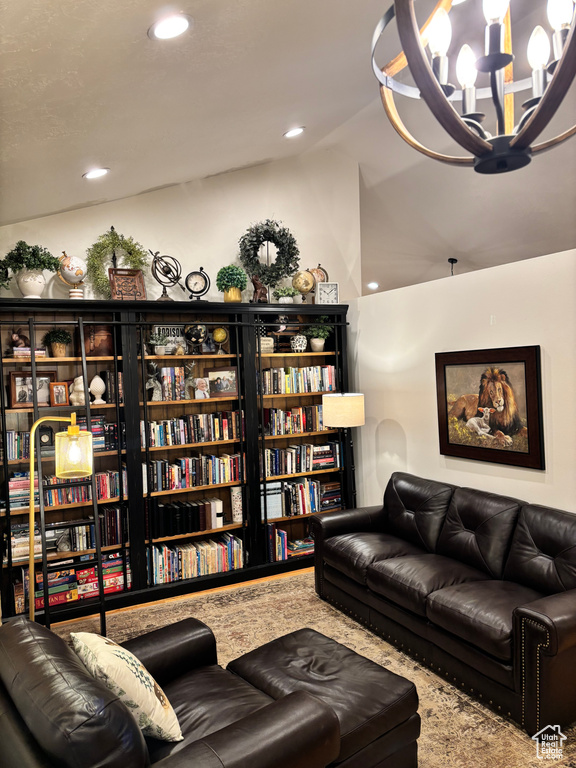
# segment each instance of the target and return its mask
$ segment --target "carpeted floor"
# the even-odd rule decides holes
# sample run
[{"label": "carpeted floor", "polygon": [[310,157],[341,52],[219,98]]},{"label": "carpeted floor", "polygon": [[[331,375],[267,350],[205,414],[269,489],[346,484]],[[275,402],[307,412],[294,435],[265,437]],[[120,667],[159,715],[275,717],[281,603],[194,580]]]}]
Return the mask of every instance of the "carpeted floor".
[{"label": "carpeted floor", "polygon": [[[312,572],[306,572],[255,584],[240,585],[223,591],[194,595],[171,601],[118,612],[107,616],[107,635],[118,642],[189,616],[194,616],[209,625],[217,639],[219,663],[224,666],[232,659],[279,636],[303,627],[311,627],[414,682],[419,693],[422,734],[419,740],[419,768],[535,768],[544,764],[559,768],[576,768],[576,728],[565,729],[564,756],[562,760],[537,760],[534,742],[517,727],[499,717],[318,598],[314,591]],[[67,639],[70,631],[99,631],[99,619],[87,619],[54,626],[53,630]]]}]

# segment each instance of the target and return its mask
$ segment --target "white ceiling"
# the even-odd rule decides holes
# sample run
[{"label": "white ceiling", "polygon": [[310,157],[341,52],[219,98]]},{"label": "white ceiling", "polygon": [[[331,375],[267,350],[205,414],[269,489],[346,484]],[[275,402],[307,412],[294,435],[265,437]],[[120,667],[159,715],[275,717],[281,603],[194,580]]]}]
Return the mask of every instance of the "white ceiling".
[{"label": "white ceiling", "polygon": [[[173,41],[150,41],[147,27],[168,7],[155,0],[0,0],[2,31],[0,38],[0,225],[134,195],[149,190],[326,147],[334,148],[358,160],[361,180],[362,250],[363,283],[376,279],[386,289],[449,275],[448,257],[457,257],[456,273],[572,248],[576,246],[576,139],[535,159],[529,167],[508,175],[487,178],[470,170],[443,166],[407,147],[390,127],[380,105],[377,82],[371,72],[369,54],[372,31],[390,0],[323,0],[190,0],[172,8],[189,13],[196,23],[190,33]],[[408,123],[420,137],[432,137],[436,149],[454,151],[421,104],[407,104]],[[540,19],[543,0],[512,0],[512,13],[518,5],[527,26]],[[576,90],[573,85],[555,125],[557,132],[576,121]],[[81,175],[94,165],[111,167],[110,175],[89,183]],[[295,141],[281,138],[285,129],[304,124],[307,132]],[[398,50],[386,36],[381,63]]]}]

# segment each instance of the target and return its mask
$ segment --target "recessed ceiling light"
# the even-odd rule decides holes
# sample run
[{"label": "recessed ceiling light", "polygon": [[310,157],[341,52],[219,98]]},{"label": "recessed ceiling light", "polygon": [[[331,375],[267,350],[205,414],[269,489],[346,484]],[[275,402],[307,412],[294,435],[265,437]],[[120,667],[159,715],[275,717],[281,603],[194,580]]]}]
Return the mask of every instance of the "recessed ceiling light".
[{"label": "recessed ceiling light", "polygon": [[152,25],[148,31],[148,36],[152,39],[161,39],[159,40],[171,39],[181,35],[188,30],[192,23],[192,18],[185,14],[175,14],[168,17],[164,18]]},{"label": "recessed ceiling light", "polygon": [[285,138],[293,138],[302,134],[304,130],[304,127],[297,127],[290,130],[283,134]]},{"label": "recessed ceiling light", "polygon": [[90,179],[95,179],[101,177],[105,175],[109,172],[110,168],[95,168],[83,174],[83,178]]},{"label": "recessed ceiling light", "polygon": [[367,288],[371,290],[375,290],[379,288],[379,284],[376,282],[371,282],[367,284]]}]

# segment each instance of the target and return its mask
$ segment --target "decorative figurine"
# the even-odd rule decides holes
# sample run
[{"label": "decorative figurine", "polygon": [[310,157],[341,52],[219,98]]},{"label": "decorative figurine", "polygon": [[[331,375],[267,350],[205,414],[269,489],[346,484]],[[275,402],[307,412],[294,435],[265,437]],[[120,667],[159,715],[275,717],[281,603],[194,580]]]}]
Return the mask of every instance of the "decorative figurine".
[{"label": "decorative figurine", "polygon": [[145,386],[146,390],[152,389],[152,394],[151,401],[154,402],[162,401],[162,390],[160,372],[156,363],[150,362],[148,364],[148,378]]},{"label": "decorative figurine", "polygon": [[85,395],[83,377],[81,374],[80,376],[76,377],[73,382],[70,386],[70,405],[76,406],[85,405]]},{"label": "decorative figurine", "polygon": [[17,330],[12,330],[10,336],[9,343],[12,348],[21,347],[30,347],[30,338],[23,334],[20,328]]},{"label": "decorative figurine", "polygon": [[254,292],[252,300],[252,303],[268,303],[268,291],[267,287],[263,284],[258,275],[254,274],[251,278],[254,288]]},{"label": "decorative figurine", "polygon": [[105,404],[105,402],[102,398],[103,393],[106,389],[106,385],[100,376],[96,374],[90,383],[89,391],[95,398],[92,404]]}]

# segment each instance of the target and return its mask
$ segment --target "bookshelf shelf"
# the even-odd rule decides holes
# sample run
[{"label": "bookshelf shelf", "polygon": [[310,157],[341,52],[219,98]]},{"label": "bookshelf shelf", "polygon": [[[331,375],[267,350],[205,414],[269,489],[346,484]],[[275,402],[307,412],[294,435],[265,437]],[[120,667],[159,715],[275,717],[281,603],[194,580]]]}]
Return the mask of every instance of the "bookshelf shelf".
[{"label": "bookshelf shelf", "polygon": [[[346,306],[227,304],[221,302],[83,301],[0,298],[0,337],[5,338],[13,328],[20,328],[38,348],[42,333],[60,324],[68,326],[78,340],[87,339],[95,346],[68,347],[73,354],[62,357],[18,358],[0,354],[0,384],[5,392],[0,409],[0,442],[11,459],[0,460],[0,481],[7,490],[19,491],[18,474],[28,471],[28,460],[11,458],[28,449],[25,441],[35,419],[45,415],[86,417],[87,406],[33,406],[35,382],[17,382],[14,373],[23,370],[29,375],[66,383],[83,374],[86,402],[91,400],[89,389],[94,374],[101,376],[107,387],[104,397],[113,401],[89,407],[97,446],[118,448],[94,452],[96,470],[106,474],[116,483],[118,474],[126,478],[122,497],[44,506],[44,516],[36,515],[36,523],[42,535],[59,523],[64,527],[80,518],[101,518],[105,533],[97,524],[93,532],[98,542],[74,539],[71,545],[96,547],[78,552],[48,552],[47,561],[54,572],[55,561],[67,559],[101,566],[111,554],[120,553],[125,578],[130,568],[131,585],[121,591],[36,611],[39,621],[68,619],[99,611],[104,618],[107,606],[122,607],[242,581],[257,576],[305,567],[311,558],[303,554],[278,563],[269,552],[269,532],[260,515],[265,503],[260,493],[271,484],[282,486],[286,511],[296,510],[296,488],[302,486],[316,495],[319,510],[322,502],[350,506],[351,470],[346,447],[347,436],[335,429],[318,430],[322,391],[260,395],[258,381],[265,368],[332,367],[330,378],[304,379],[312,386],[334,386],[334,391],[347,392]],[[237,570],[213,572],[178,582],[156,584],[153,568],[159,550],[198,543],[202,537],[235,547]],[[322,445],[335,442],[344,469],[329,467],[303,473],[260,478],[264,450],[289,450],[292,443],[305,452],[302,444]],[[150,334],[161,331],[179,343],[187,324],[205,324],[209,333],[218,326],[227,329],[226,354],[188,354],[146,355]],[[190,375],[192,362],[194,377],[211,378],[213,371],[235,369],[237,392],[217,392],[224,397],[152,401],[149,387],[174,381],[174,391],[183,395],[181,373],[161,375],[161,368],[185,368],[185,378]],[[208,456],[218,457],[221,466],[237,466],[242,455],[242,481],[157,490],[156,479],[169,475],[173,483],[184,482],[183,466],[204,466]],[[335,326],[324,352],[291,352],[288,338],[302,323],[311,324],[325,314]],[[21,610],[22,560],[0,568],[1,615],[9,617]],[[16,547],[19,538],[27,535],[28,506],[0,509],[0,540]],[[279,351],[258,355],[258,333],[272,333],[280,312],[289,316],[286,334],[278,338]],[[273,522],[292,540],[308,538],[309,515],[287,515]],[[214,431],[230,411],[242,411],[243,429],[235,432]],[[143,436],[166,440],[167,434],[195,442],[142,447]],[[281,425],[314,427],[314,431],[264,435],[264,423],[268,429]],[[54,456],[41,455],[41,475],[54,474]],[[20,409],[13,388],[29,387]],[[103,547],[103,543],[129,537],[130,544]],[[283,423],[279,411],[294,411]],[[15,494],[18,503],[28,504],[28,497]],[[265,410],[277,410],[272,422]],[[117,538],[106,538],[113,531],[123,532]],[[294,490],[294,508],[289,501],[289,491]],[[223,518],[223,527],[210,527]],[[35,558],[37,573],[42,559]],[[214,439],[227,433],[229,439]],[[196,440],[203,434],[210,440]]]},{"label": "bookshelf shelf", "polygon": [[221,488],[240,486],[244,484],[239,481],[227,482],[229,483],[212,484],[182,488],[158,491],[153,491],[148,494],[152,497],[164,496],[168,495],[194,491],[206,491]]},{"label": "bookshelf shelf", "polygon": [[320,510],[314,513],[309,513],[287,516],[278,517],[268,521],[273,523],[280,522],[291,522],[301,520],[307,518],[311,518],[315,514],[325,514],[334,510]]},{"label": "bookshelf shelf", "polygon": [[243,528],[242,523],[234,523],[219,527],[185,534],[179,534],[158,538],[151,539],[151,543],[156,544],[187,539],[194,537],[213,535],[233,530],[239,530]]},{"label": "bookshelf shelf", "polygon": [[268,400],[278,398],[297,398],[312,397],[325,394],[333,394],[337,393],[337,390],[330,391],[319,391],[315,392],[295,393],[281,393],[267,394],[263,395],[263,398]]},{"label": "bookshelf shelf", "polygon": [[[51,552],[47,554],[46,559],[49,562],[67,561],[73,558],[89,555],[94,555],[97,551],[94,549],[85,549],[87,550],[75,551]],[[108,545],[100,547],[102,552],[110,552],[117,551],[124,547],[130,547],[129,542],[122,545]],[[28,557],[13,560],[13,565],[28,565]],[[41,556],[36,556],[33,560],[37,563],[43,562]],[[7,564],[3,562],[3,567],[6,568]]]}]

